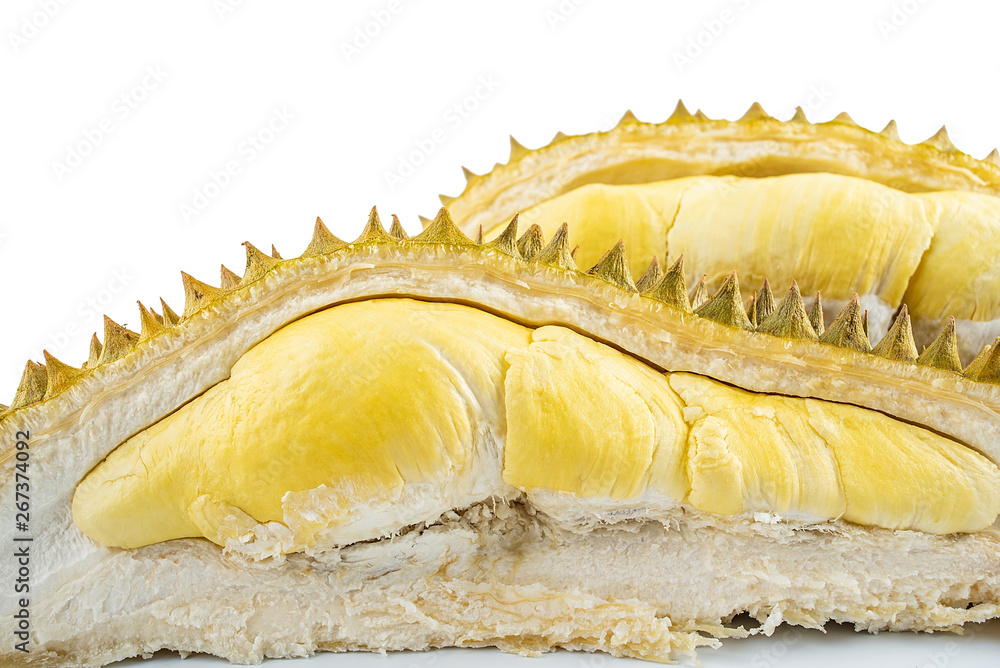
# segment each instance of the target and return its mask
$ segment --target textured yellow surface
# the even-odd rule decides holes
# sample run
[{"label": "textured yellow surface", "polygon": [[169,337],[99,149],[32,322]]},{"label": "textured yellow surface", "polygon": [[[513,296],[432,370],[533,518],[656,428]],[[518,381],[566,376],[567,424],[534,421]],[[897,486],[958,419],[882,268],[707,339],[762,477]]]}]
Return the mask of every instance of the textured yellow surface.
[{"label": "textured yellow surface", "polygon": [[549,326],[534,330],[529,348],[509,351],[506,358],[510,365],[505,382],[507,422],[508,428],[504,464],[504,481],[521,489],[549,489],[581,496],[634,498],[649,486],[669,497],[682,500],[689,486],[684,471],[685,431],[678,398],[670,388],[665,377],[636,360],[564,328]]},{"label": "textured yellow surface", "polygon": [[[133,547],[178,537],[203,535],[214,540],[212,527],[221,501],[262,522],[282,520],[284,494],[323,486],[342,487],[352,503],[367,496],[380,497],[407,482],[441,480],[463,470],[474,425],[470,405],[480,405],[488,420],[501,404],[503,352],[509,347],[527,343],[528,330],[472,308],[445,304],[429,305],[407,299],[354,303],[319,312],[285,327],[243,355],[230,377],[164,420],[126,441],[80,483],[73,501],[74,522],[86,533],[104,544]],[[473,389],[492,388],[495,394],[478,396]]]},{"label": "textured yellow surface", "polygon": [[997,261],[996,249],[1000,247],[1000,198],[965,192],[920,194],[929,209],[934,206],[940,223],[930,246],[910,282],[904,300],[913,312],[928,318],[944,318],[950,315],[964,319],[987,321],[1000,317],[1000,265]]},{"label": "textured yellow surface", "polygon": [[298,549],[309,546],[317,531],[349,521],[364,522],[367,511],[411,484],[428,483],[424,492],[446,500],[450,484],[477,473],[470,465],[473,433],[490,424],[503,449],[503,481],[522,490],[552,490],[590,499],[632,499],[648,493],[714,513],[768,512],[820,520],[842,518],[862,524],[945,533],[982,530],[1000,514],[1000,470],[983,456],[944,437],[866,409],[822,401],[755,394],[687,373],[661,374],[619,351],[558,326],[530,329],[467,306],[386,299],[337,306],[291,323],[243,355],[227,379],[167,418],[125,442],[81,482],[73,499],[74,522],[88,535],[107,546],[134,547],[185,536],[204,536],[222,544],[253,532],[256,522],[294,524]]},{"label": "textured yellow surface", "polygon": [[[570,242],[581,246],[576,260],[583,269],[594,265],[603,251],[622,238],[629,253],[632,274],[641,275],[652,256],[685,256],[689,282],[707,272],[710,285],[717,285],[736,268],[743,285],[755,288],[766,276],[773,285],[786,285],[794,278],[805,295],[819,291],[828,299],[847,300],[854,293],[876,295],[892,307],[906,301],[912,314],[929,318],[953,317],[982,321],[1000,317],[1000,274],[993,251],[1000,242],[1000,199],[990,195],[958,191],[911,194],[856,177],[822,173],[808,173],[769,177],[699,176],[638,185],[586,185],[522,211],[521,220],[539,224],[548,238],[563,222],[570,222]],[[503,228],[499,225],[485,235],[491,239]]]}]

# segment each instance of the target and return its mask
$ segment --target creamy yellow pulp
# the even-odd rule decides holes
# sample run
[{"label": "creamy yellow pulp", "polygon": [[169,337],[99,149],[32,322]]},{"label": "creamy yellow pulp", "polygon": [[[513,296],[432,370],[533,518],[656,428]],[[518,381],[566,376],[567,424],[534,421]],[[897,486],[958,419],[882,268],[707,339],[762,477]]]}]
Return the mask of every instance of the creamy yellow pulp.
[{"label": "creamy yellow pulp", "polygon": [[[824,173],[805,173],[770,177],[698,176],[634,185],[588,184],[520,212],[521,224],[539,224],[548,239],[564,221],[570,223],[570,244],[580,246],[576,260],[581,269],[589,268],[621,238],[625,243],[634,277],[642,274],[651,258],[684,255],[689,285],[705,272],[710,285],[717,285],[736,268],[743,286],[754,289],[765,278],[782,289],[796,279],[804,295],[821,291],[825,298],[844,301],[854,294],[877,296],[891,308],[906,303],[912,315],[930,319],[955,318],[984,321],[1000,318],[1000,263],[996,262],[995,249],[1000,246],[1000,197],[959,191],[909,194],[860,178]],[[484,235],[490,240],[501,232],[507,221],[500,221]]]},{"label": "creamy yellow pulp", "polygon": [[325,530],[355,528],[364,537],[364,523],[391,522],[407,522],[408,503],[433,514],[501,491],[477,481],[492,464],[506,484],[523,491],[550,490],[589,501],[656,497],[721,515],[760,512],[942,534],[979,531],[991,525],[1000,511],[1000,469],[979,453],[935,433],[870,410],[825,401],[750,393],[695,374],[658,372],[634,358],[559,326],[528,328],[468,306],[401,299],[381,299],[332,307],[286,326],[244,354],[228,378],[172,414],[121,444],[78,485],[72,507],[75,524],[101,545],[132,548],[177,538],[202,536],[220,544],[249,539],[265,525],[289,534],[280,551],[307,550]]}]

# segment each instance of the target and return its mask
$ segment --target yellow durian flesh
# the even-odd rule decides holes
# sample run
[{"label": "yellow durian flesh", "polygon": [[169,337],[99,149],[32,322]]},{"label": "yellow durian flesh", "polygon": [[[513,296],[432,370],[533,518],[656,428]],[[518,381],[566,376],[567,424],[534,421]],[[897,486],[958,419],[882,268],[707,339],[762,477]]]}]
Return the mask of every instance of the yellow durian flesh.
[{"label": "yellow durian flesh", "polygon": [[[185,536],[203,536],[229,547],[269,532],[278,542],[272,553],[306,550],[327,530],[346,540],[373,538],[490,495],[504,493],[503,483],[524,491],[549,490],[596,502],[652,496],[712,513],[770,512],[810,520],[845,519],[863,524],[944,534],[982,530],[1000,514],[1000,470],[983,456],[947,438],[869,410],[827,402],[750,393],[692,374],[660,373],[617,350],[560,327],[527,328],[467,306],[386,299],[337,306],[306,317],[282,329],[243,355],[228,379],[117,448],[80,483],[73,500],[73,519],[82,531],[102,544],[129,548]],[[490,460],[503,480],[488,481]]]},{"label": "yellow durian flesh", "polygon": [[994,265],[995,249],[1000,242],[1000,200],[992,195],[955,191],[909,194],[865,179],[823,172],[766,177],[698,176],[634,185],[588,184],[522,211],[521,218],[538,224],[548,236],[563,222],[570,222],[570,245],[580,244],[576,262],[586,269],[599,259],[599,251],[624,238],[634,276],[642,273],[649,258],[684,255],[689,286],[704,272],[716,287],[734,268],[739,270],[742,284],[754,288],[766,277],[773,285],[785,285],[796,279],[804,295],[820,291],[827,300],[848,300],[853,293],[874,295],[893,309],[905,301],[913,317],[937,320],[951,315],[959,319],[986,321],[1000,317],[1000,277]]},{"label": "yellow durian flesh", "polygon": [[976,321],[989,321],[1000,317],[1000,263],[996,262],[1000,246],[1000,198],[973,193],[953,191],[922,194],[918,196],[940,221],[932,242],[909,283],[904,299],[913,314],[937,320],[950,316]]},{"label": "yellow durian flesh", "polygon": [[[346,510],[355,504],[390,497],[408,483],[445,482],[467,470],[473,433],[485,424],[497,424],[504,350],[527,341],[527,329],[467,307],[397,300],[360,302],[322,311],[290,324],[247,352],[234,367],[230,377],[170,416],[126,441],[80,483],[74,497],[73,517],[80,529],[102,544],[131,548],[182,536],[203,536],[216,541],[218,528],[202,509],[224,503],[263,523],[286,521],[283,497],[325,485],[334,491],[326,500],[343,508],[345,516],[329,518],[333,523],[347,523]],[[296,545],[309,545],[316,527],[306,526],[310,509],[304,507],[296,520],[307,534],[295,538]],[[453,507],[452,500],[442,499],[438,513]],[[403,525],[415,520],[400,516]]]}]

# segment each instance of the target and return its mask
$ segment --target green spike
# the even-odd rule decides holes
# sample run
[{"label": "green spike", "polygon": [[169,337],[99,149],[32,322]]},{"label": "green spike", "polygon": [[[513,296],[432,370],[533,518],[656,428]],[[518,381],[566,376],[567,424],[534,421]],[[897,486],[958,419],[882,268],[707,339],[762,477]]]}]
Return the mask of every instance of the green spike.
[{"label": "green spike", "polygon": [[453,245],[468,245],[473,243],[471,239],[461,232],[454,223],[447,209],[442,207],[432,222],[419,234],[411,240],[417,243],[431,243]]},{"label": "green spike", "polygon": [[409,240],[409,236],[401,224],[397,215],[392,214],[392,224],[388,233],[399,241]]},{"label": "green spike", "polygon": [[540,251],[533,259],[540,263],[567,270],[577,271],[577,266],[570,252],[568,241],[568,223],[563,223],[552,238],[547,246]]},{"label": "green spike", "polygon": [[605,253],[597,263],[590,269],[586,273],[613,284],[624,290],[632,292],[638,292],[628,269],[628,264],[623,241],[619,240],[610,250]]},{"label": "green spike", "polygon": [[347,243],[333,235],[324,224],[320,217],[317,217],[312,239],[301,257],[305,258],[318,256],[330,253],[345,247]]},{"label": "green spike", "polygon": [[162,298],[160,299],[161,305],[161,309],[163,313],[163,323],[165,327],[171,327],[179,323],[181,319],[168,305]]},{"label": "green spike", "polygon": [[97,365],[113,362],[124,356],[133,349],[140,339],[140,335],[116,323],[105,315],[104,320],[104,339],[102,353]]},{"label": "green spike", "polygon": [[522,259],[518,249],[517,238],[518,218],[518,214],[515,214],[511,221],[501,234],[495,239],[487,244],[488,246],[517,259]]},{"label": "green spike", "polygon": [[239,287],[241,281],[241,277],[230,270],[225,265],[221,265],[220,275],[221,279],[221,288],[226,291],[232,291]]},{"label": "green spike", "polygon": [[46,361],[45,367],[47,374],[46,390],[44,397],[46,400],[58,394],[67,388],[78,378],[85,373],[85,370],[76,368],[68,365],[60,361],[54,357],[45,350],[42,351]]},{"label": "green spike", "polygon": [[681,255],[678,259],[654,286],[648,290],[645,296],[658,300],[688,313],[693,312],[688,296],[683,261],[685,256]]},{"label": "green spike", "polygon": [[733,271],[714,295],[693,312],[697,315],[730,326],[752,331],[754,328],[744,309],[736,271]]},{"label": "green spike", "polygon": [[139,341],[144,341],[150,339],[164,329],[164,324],[155,318],[155,313],[146,308],[141,302],[137,302],[140,312],[140,324],[141,328]]},{"label": "green spike", "polygon": [[895,320],[886,334],[872,350],[872,353],[894,360],[915,363],[917,359],[917,350],[913,339],[910,319],[906,305],[904,304]]},{"label": "green spike", "polygon": [[971,380],[975,380],[981,370],[985,365],[989,358],[993,349],[1000,344],[1000,337],[998,337],[993,344],[984,346],[978,354],[964,371],[963,375]]},{"label": "green spike", "polygon": [[537,224],[533,224],[528,229],[520,238],[517,243],[518,249],[522,257],[526,260],[532,260],[541,251],[544,246],[544,237],[541,229]]},{"label": "green spike", "polygon": [[640,293],[644,294],[656,284],[661,279],[663,274],[657,257],[655,255],[646,270],[640,278],[635,284]]},{"label": "green spike", "polygon": [[89,354],[88,360],[86,366],[88,368],[93,368],[98,365],[102,352],[102,345],[95,331],[92,335],[90,343]]},{"label": "green spike", "polygon": [[820,338],[821,342],[840,347],[852,349],[863,352],[870,352],[871,348],[867,334],[864,330],[858,295],[854,294],[851,300]]},{"label": "green spike", "polygon": [[697,310],[708,301],[707,278],[707,274],[703,274],[696,285],[690,298],[690,304],[693,310]]},{"label": "green spike", "polygon": [[821,295],[818,290],[809,311],[809,320],[815,332],[818,336],[823,336],[825,329],[824,315],[822,306]]},{"label": "green spike", "polygon": [[994,384],[1000,384],[1000,339],[996,339],[985,359],[973,375],[965,374],[973,380],[979,382]]},{"label": "green spike", "polygon": [[246,250],[246,268],[242,280],[242,284],[248,284],[261,278],[280,262],[269,256],[258,249],[248,241],[242,243]]},{"label": "green spike", "polygon": [[793,280],[788,292],[770,315],[763,319],[757,327],[757,331],[767,333],[784,339],[804,339],[817,340],[818,337],[806,311],[797,283]]},{"label": "green spike", "polygon": [[29,359],[25,366],[19,386],[11,405],[12,410],[40,401],[44,398],[47,382],[47,371],[45,365],[35,363]]},{"label": "green spike", "polygon": [[751,324],[756,328],[757,322],[757,297],[756,293],[752,293],[744,306],[744,310]]},{"label": "green spike", "polygon": [[757,317],[756,322],[762,322],[774,312],[776,306],[768,280],[764,277],[761,288],[756,295],[756,303]]},{"label": "green spike", "polygon": [[950,316],[938,337],[924,350],[916,360],[918,364],[962,374],[962,366],[959,356],[954,316]]},{"label": "green spike", "polygon": [[222,290],[197,280],[185,272],[181,272],[185,295],[185,305],[183,317],[188,317],[202,308],[212,301],[224,294]]},{"label": "green spike", "polygon": [[370,212],[368,221],[360,236],[352,243],[356,244],[379,243],[395,243],[396,239],[385,230],[380,221],[376,207],[373,207]]}]

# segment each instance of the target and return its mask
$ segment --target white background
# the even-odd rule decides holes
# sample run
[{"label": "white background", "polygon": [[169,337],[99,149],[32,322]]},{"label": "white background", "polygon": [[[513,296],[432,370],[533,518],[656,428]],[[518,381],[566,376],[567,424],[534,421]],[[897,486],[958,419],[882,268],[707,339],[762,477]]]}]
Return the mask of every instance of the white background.
[{"label": "white background", "polygon": [[[10,403],[26,358],[40,360],[42,347],[75,366],[86,360],[89,335],[100,327],[100,312],[138,329],[136,299],[155,306],[162,295],[179,312],[183,307],[179,269],[216,284],[220,262],[242,274],[244,239],[293,257],[306,247],[316,214],[344,239],[356,237],[373,203],[385,219],[396,212],[411,233],[420,229],[417,214],[434,215],[440,193],[456,194],[463,188],[462,164],[479,173],[508,158],[508,133],[530,147],[542,146],[557,131],[579,133],[608,128],[630,107],[642,120],[663,120],[679,98],[714,117],[737,119],[755,99],[776,117],[788,118],[800,104],[812,120],[828,120],[845,109],[862,125],[878,130],[895,117],[904,141],[922,141],[945,123],[957,147],[979,158],[1000,143],[997,30],[1000,6],[987,2],[717,0],[704,3],[630,1],[473,3],[390,0],[345,3],[202,0],[73,2],[5,0],[0,11],[0,361],[0,403]],[[1000,627],[994,622],[969,643],[947,636],[802,635],[781,650],[782,637],[730,643],[721,651],[702,653],[706,666],[836,665],[937,666],[1000,664]],[[487,651],[394,657],[334,657],[336,665],[525,664],[522,660]],[[527,665],[622,665],[629,663],[561,653]],[[222,188],[212,188],[212,176],[233,160],[240,171]],[[182,206],[203,205],[197,215],[183,215]],[[252,151],[248,137],[271,141]]]}]

